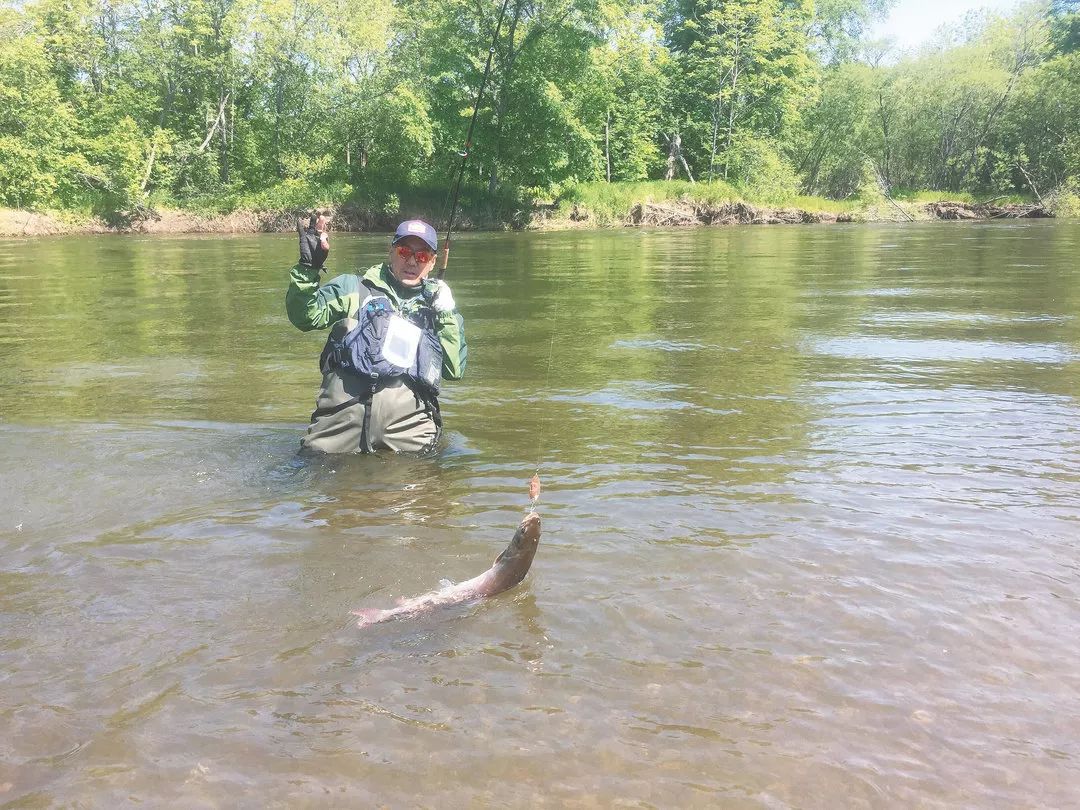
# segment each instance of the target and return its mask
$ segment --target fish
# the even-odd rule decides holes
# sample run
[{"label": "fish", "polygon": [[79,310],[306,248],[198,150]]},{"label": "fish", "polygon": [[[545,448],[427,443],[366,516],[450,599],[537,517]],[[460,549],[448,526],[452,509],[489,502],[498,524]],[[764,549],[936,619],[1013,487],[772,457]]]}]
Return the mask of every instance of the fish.
[{"label": "fish", "polygon": [[538,474],[534,474],[529,483],[529,498],[531,502],[535,504],[539,497],[541,490],[541,482]]},{"label": "fish", "polygon": [[532,564],[541,536],[541,523],[539,515],[533,510],[523,518],[508,546],[498,556],[488,570],[477,576],[456,584],[450,583],[439,589],[414,597],[400,600],[396,607],[384,609],[371,608],[353,611],[353,615],[358,616],[357,626],[363,628],[393,619],[416,616],[438,607],[460,604],[495,595],[516,586],[525,578]]}]

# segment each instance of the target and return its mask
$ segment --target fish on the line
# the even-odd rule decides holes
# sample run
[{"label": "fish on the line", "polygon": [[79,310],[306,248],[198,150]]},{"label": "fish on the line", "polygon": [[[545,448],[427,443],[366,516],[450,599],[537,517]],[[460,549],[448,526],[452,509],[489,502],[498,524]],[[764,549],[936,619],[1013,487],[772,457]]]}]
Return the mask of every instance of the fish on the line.
[{"label": "fish on the line", "polygon": [[458,604],[497,594],[515,586],[523,580],[529,570],[536,552],[540,538],[541,521],[537,512],[530,512],[522,520],[513,538],[487,571],[473,578],[456,584],[450,584],[419,596],[400,600],[396,607],[385,609],[363,609],[352,612],[359,617],[357,625],[361,628],[396,618],[413,616],[437,607]]}]

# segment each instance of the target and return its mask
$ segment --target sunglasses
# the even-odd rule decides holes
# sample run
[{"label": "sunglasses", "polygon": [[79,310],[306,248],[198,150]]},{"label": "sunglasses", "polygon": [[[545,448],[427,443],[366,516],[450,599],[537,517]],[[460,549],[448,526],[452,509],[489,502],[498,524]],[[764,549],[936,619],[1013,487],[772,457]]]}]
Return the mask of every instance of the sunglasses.
[{"label": "sunglasses", "polygon": [[431,251],[422,249],[416,250],[404,245],[396,246],[397,255],[402,259],[406,261],[410,258],[414,257],[417,263],[422,265],[432,261],[435,257],[435,253]]}]

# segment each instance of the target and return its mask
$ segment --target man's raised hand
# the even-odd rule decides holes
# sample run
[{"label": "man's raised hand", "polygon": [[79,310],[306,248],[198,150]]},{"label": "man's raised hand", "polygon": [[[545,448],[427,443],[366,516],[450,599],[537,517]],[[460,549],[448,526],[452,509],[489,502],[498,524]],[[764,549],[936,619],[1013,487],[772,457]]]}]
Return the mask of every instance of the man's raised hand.
[{"label": "man's raised hand", "polygon": [[422,293],[425,300],[436,312],[442,314],[456,309],[456,304],[448,284],[443,280],[426,279],[423,283]]},{"label": "man's raised hand", "polygon": [[317,209],[312,212],[306,226],[301,219],[298,223],[300,264],[316,269],[321,269],[329,253],[329,239],[327,230],[331,213],[325,209]]}]

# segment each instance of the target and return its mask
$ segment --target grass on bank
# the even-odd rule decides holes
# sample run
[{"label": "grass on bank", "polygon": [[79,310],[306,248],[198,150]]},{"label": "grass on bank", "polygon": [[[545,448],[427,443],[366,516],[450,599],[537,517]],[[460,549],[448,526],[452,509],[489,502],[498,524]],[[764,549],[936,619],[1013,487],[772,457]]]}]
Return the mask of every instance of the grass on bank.
[{"label": "grass on bank", "polygon": [[892,195],[894,200],[901,202],[919,205],[945,201],[972,204],[994,203],[999,205],[1020,204],[1029,204],[1034,202],[1032,195],[1016,193],[1003,193],[990,192],[980,193],[922,190],[894,189]]},{"label": "grass on bank", "polygon": [[[424,218],[439,227],[448,219],[452,194],[446,186],[399,185],[392,190],[376,187],[355,187],[347,183],[319,184],[297,179],[289,179],[257,192],[224,189],[217,193],[182,199],[153,199],[150,204],[204,216],[223,216],[237,211],[274,212],[303,211],[322,206],[348,211],[352,225],[367,223],[372,226],[396,222],[403,218]],[[484,187],[463,184],[459,197],[456,222],[460,228],[493,228],[523,226],[532,206],[514,191],[501,191],[491,196]]]}]

